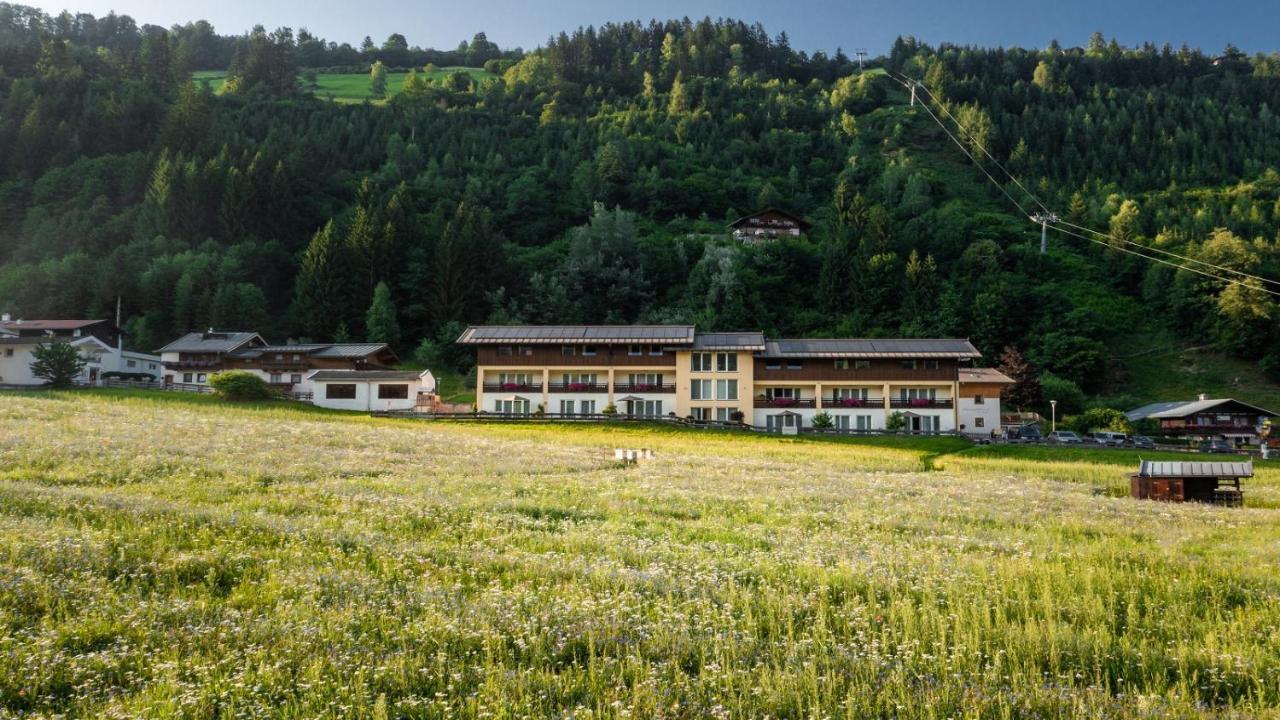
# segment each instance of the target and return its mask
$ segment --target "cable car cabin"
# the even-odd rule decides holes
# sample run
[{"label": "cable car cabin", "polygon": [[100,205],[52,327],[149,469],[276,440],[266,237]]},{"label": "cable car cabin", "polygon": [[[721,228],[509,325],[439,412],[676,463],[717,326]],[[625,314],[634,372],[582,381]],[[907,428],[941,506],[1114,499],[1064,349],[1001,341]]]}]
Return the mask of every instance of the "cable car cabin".
[{"label": "cable car cabin", "polygon": [[1243,506],[1243,496],[1240,486],[1240,479],[1253,476],[1252,462],[1187,462],[1147,461],[1143,460],[1138,472],[1130,474],[1132,498],[1182,502],[1201,502],[1236,507]]}]

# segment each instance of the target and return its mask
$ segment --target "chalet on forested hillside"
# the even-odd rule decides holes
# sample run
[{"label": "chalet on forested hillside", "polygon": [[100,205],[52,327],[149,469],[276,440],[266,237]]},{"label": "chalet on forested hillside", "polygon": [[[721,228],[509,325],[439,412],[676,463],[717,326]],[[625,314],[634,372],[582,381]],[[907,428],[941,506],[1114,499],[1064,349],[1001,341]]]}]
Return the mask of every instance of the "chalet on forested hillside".
[{"label": "chalet on forested hillside", "polygon": [[1202,439],[1222,438],[1237,443],[1257,443],[1264,419],[1278,416],[1275,412],[1233,399],[1212,399],[1202,394],[1197,400],[1154,403],[1124,413],[1132,423],[1148,419],[1158,421],[1161,433],[1165,435]]},{"label": "chalet on forested hillside", "polygon": [[735,239],[750,242],[769,240],[784,236],[798,237],[807,233],[811,227],[810,223],[797,216],[775,208],[770,208],[763,211],[742,217],[731,223],[729,227]]},{"label": "chalet on forested hillside", "polygon": [[379,371],[392,370],[400,360],[386,343],[318,343],[270,345],[259,334],[251,332],[222,332],[210,330],[205,332],[188,333],[160,350],[164,363],[166,384],[207,385],[210,374],[228,370],[241,370],[254,373],[281,390],[295,393],[312,391],[309,374],[318,370]]},{"label": "chalet on forested hillside", "polygon": [[106,378],[159,379],[161,371],[159,356],[123,349],[124,335],[113,322],[105,320],[81,319],[14,319],[8,314],[1,314],[0,320],[0,385],[25,386],[42,386],[46,381],[33,375],[30,368],[36,347],[49,342],[66,342],[76,347],[86,364],[76,380],[79,384],[96,385]]}]

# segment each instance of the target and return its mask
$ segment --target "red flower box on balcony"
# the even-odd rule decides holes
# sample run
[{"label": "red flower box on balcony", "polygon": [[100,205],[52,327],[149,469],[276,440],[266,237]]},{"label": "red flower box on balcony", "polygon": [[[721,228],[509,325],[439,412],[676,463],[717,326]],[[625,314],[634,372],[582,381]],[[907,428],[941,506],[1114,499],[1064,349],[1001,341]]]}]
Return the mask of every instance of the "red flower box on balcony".
[{"label": "red flower box on balcony", "polygon": [[632,392],[648,392],[653,390],[653,386],[650,384],[636,384],[632,386]]},{"label": "red flower box on balcony", "polygon": [[787,397],[773,397],[773,403],[775,407],[788,407],[795,404],[795,399]]},{"label": "red flower box on balcony", "polygon": [[581,391],[585,390],[589,386],[585,383],[578,382],[574,383],[569,383],[567,387],[571,391]]},{"label": "red flower box on balcony", "polygon": [[514,391],[520,389],[520,384],[518,383],[507,382],[500,385],[501,389],[505,391]]},{"label": "red flower box on balcony", "polygon": [[931,400],[924,398],[913,398],[909,400],[909,405],[913,407],[927,407],[931,402]]},{"label": "red flower box on balcony", "polygon": [[859,398],[845,397],[837,400],[837,404],[842,407],[862,407],[865,401]]}]

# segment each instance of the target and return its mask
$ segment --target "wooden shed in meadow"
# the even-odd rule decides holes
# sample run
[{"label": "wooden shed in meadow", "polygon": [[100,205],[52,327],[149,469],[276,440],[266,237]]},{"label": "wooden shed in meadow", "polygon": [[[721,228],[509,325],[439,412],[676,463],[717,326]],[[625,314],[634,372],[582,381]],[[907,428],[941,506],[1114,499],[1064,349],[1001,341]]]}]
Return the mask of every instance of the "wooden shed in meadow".
[{"label": "wooden shed in meadow", "polygon": [[1131,474],[1131,497],[1138,499],[1147,499],[1180,502],[1200,502],[1239,507],[1243,502],[1240,479],[1253,476],[1252,462],[1205,462],[1155,461],[1141,460],[1138,472]]}]

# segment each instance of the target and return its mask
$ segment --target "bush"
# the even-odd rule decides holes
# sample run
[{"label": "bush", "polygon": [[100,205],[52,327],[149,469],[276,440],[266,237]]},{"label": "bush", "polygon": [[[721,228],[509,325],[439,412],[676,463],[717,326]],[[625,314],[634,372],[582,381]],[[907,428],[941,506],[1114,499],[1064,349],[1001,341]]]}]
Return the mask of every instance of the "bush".
[{"label": "bush", "polygon": [[1050,409],[1049,400],[1058,400],[1057,412],[1060,417],[1083,412],[1085,404],[1085,395],[1081,388],[1073,381],[1056,375],[1052,373],[1044,373],[1040,379],[1041,390],[1044,401],[1043,414],[1050,415]]},{"label": "bush", "polygon": [[247,371],[226,371],[212,374],[209,379],[209,383],[220,396],[229,401],[238,402],[271,399],[274,394],[271,388],[265,380],[259,376]]},{"label": "bush", "polygon": [[1093,408],[1071,418],[1065,423],[1070,429],[1082,434],[1097,431],[1108,431],[1132,434],[1134,429],[1132,424],[1121,411],[1110,408]]},{"label": "bush", "polygon": [[834,424],[831,416],[825,411],[820,411],[812,418],[812,427],[816,429],[828,429],[832,428]]}]

